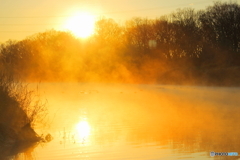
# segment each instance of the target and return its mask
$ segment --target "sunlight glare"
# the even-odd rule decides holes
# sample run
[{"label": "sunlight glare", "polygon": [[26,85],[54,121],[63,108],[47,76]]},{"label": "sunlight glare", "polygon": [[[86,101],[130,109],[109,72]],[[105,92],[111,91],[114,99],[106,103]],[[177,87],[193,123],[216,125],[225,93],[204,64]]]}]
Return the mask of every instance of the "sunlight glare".
[{"label": "sunlight glare", "polygon": [[90,134],[90,126],[87,121],[83,120],[85,121],[80,121],[76,126],[76,131],[77,129],[79,139],[82,139],[88,137]]},{"label": "sunlight glare", "polygon": [[82,12],[74,14],[74,16],[70,17],[67,22],[65,28],[71,32],[76,36],[79,37],[84,38],[88,37],[93,34],[94,30],[95,21],[95,17],[92,15],[86,12]]}]

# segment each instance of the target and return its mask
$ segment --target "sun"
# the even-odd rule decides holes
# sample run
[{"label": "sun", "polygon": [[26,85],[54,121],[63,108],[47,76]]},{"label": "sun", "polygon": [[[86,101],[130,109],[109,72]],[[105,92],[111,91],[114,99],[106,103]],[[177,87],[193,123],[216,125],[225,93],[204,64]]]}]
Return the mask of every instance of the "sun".
[{"label": "sun", "polygon": [[66,26],[65,28],[71,32],[76,36],[81,38],[85,38],[91,36],[94,32],[95,21],[95,17],[92,15],[86,12],[80,12],[75,14],[67,20]]}]

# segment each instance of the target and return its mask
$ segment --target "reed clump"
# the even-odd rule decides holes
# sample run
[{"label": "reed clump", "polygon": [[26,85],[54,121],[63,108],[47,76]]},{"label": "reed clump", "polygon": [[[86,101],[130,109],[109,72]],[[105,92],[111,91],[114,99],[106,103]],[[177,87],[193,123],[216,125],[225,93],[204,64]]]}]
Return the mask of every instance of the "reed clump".
[{"label": "reed clump", "polygon": [[11,76],[7,76],[4,74],[0,74],[0,155],[8,155],[15,154],[24,148],[20,146],[28,147],[37,142],[41,141],[42,139],[34,130],[34,126],[39,122],[43,121],[47,114],[46,102],[41,101],[39,95],[37,91],[33,91],[28,89],[28,85],[18,81],[15,81]]}]

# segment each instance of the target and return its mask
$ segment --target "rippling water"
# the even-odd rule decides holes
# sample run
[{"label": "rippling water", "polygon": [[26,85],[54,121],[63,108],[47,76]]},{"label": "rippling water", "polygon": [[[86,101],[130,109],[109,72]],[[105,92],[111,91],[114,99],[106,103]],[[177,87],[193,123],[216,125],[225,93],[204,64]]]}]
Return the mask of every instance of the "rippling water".
[{"label": "rippling water", "polygon": [[[53,135],[54,140],[47,144],[39,145],[23,154],[19,155],[19,159],[54,160],[78,159],[85,160],[142,160],[175,159],[213,159],[210,155],[210,151],[221,152],[236,152],[240,153],[240,124],[239,120],[240,110],[240,88],[226,88],[178,86],[146,85],[127,85],[105,84],[88,84],[66,83],[45,83],[40,85],[40,93],[48,100],[49,112],[49,119],[48,123],[51,127],[38,128],[38,133],[45,133],[49,132]],[[236,159],[240,157],[214,157],[215,159],[226,158]]]}]

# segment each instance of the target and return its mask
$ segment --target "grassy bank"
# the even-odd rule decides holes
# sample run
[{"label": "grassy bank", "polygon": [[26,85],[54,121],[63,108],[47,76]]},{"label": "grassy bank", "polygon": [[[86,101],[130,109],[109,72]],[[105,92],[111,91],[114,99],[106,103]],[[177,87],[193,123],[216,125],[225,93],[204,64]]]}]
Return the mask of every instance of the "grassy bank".
[{"label": "grassy bank", "polygon": [[14,81],[14,79],[1,73],[0,78],[0,153],[1,157],[13,155],[23,151],[23,150],[37,142],[41,141],[42,138],[34,131],[35,124],[43,120],[47,112],[45,103],[41,102],[36,92],[28,90],[27,85],[22,84],[24,83]]}]

